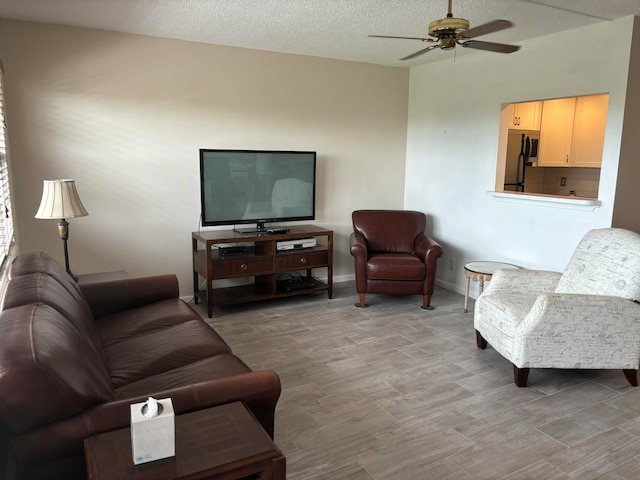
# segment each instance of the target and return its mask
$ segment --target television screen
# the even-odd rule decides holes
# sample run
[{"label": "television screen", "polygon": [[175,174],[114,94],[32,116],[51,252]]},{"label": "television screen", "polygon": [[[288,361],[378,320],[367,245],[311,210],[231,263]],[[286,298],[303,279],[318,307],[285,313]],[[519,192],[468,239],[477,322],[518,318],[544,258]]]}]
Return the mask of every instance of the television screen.
[{"label": "television screen", "polygon": [[243,231],[265,231],[265,223],[315,219],[315,192],[316,152],[302,151],[271,151],[200,149],[200,178],[202,226],[210,226],[247,224],[257,224],[256,229]]}]

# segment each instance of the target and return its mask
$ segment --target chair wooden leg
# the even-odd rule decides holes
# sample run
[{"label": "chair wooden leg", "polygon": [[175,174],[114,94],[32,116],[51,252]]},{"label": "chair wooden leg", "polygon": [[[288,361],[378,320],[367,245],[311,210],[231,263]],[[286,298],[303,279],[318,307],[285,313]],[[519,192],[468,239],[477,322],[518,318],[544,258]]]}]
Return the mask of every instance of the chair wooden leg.
[{"label": "chair wooden leg", "polygon": [[514,380],[515,384],[519,387],[526,387],[529,373],[530,369],[528,368],[519,368],[514,365],[513,367],[514,371]]},{"label": "chair wooden leg", "polygon": [[634,369],[623,369],[623,372],[625,377],[632,386],[637,387],[638,385],[638,370]]},{"label": "chair wooden leg", "polygon": [[431,295],[423,295],[422,305],[421,308],[427,310],[432,310],[435,308],[432,306],[430,306],[430,303]]},{"label": "chair wooden leg", "polygon": [[365,303],[365,301],[366,293],[360,293],[359,296],[359,303],[356,303],[355,306],[359,308],[365,308],[369,306]]},{"label": "chair wooden leg", "polygon": [[477,347],[481,349],[486,349],[488,344],[487,342],[477,330],[476,331],[476,339]]}]

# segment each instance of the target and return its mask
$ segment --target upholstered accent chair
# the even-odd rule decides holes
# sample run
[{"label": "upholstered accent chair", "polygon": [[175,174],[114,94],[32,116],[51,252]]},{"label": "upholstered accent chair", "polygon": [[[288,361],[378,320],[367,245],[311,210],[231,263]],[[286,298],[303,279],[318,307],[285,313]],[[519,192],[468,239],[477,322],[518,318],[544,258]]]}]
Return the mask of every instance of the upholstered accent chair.
[{"label": "upholstered accent chair", "polygon": [[520,387],[526,386],[530,368],[597,369],[622,369],[626,378],[633,387],[638,385],[637,371],[640,361],[640,246],[640,234],[619,228],[589,230],[579,243],[563,273],[535,270],[499,270],[495,272],[489,286],[476,301],[474,318],[477,346],[483,350],[488,344],[513,364],[515,384]]},{"label": "upholstered accent chair", "polygon": [[399,295],[422,295],[422,309],[432,309],[430,302],[434,290],[437,261],[443,254],[443,248],[425,233],[426,225],[426,216],[423,212],[399,210],[359,210],[352,213],[353,232],[350,238],[350,251],[355,263],[356,289],[359,295],[358,307],[366,307],[365,298],[367,293]]}]

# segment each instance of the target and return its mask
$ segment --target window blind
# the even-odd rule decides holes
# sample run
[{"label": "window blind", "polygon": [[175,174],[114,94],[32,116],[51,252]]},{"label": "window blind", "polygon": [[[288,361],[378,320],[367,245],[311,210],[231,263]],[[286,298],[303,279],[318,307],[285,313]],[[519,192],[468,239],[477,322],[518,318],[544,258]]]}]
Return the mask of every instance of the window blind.
[{"label": "window blind", "polygon": [[13,218],[11,204],[8,163],[7,159],[6,136],[7,126],[6,122],[3,83],[4,68],[0,58],[0,264],[4,263],[9,254],[9,249],[13,240],[14,233]]}]

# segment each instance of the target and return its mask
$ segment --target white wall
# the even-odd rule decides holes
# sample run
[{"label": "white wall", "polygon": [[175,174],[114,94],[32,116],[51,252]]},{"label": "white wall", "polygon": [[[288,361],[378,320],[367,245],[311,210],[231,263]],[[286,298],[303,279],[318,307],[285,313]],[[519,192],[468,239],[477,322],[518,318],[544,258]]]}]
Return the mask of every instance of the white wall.
[{"label": "white wall", "polygon": [[[473,260],[493,260],[513,263],[524,267],[563,270],[575,246],[586,231],[592,228],[609,227],[612,222],[626,93],[630,50],[634,17],[618,20],[523,42],[520,52],[508,55],[483,52],[477,55],[466,55],[455,60],[451,54],[436,51],[428,54],[444,56],[442,61],[411,69],[405,198],[405,207],[424,211],[433,217],[433,236],[442,243],[445,253],[439,264],[438,283],[459,292],[464,292],[463,264]],[[495,185],[501,106],[506,103],[605,92],[611,93],[599,193],[602,206],[594,211],[584,211],[500,202],[487,194]],[[448,270],[448,258],[455,259],[456,270]]]},{"label": "white wall", "polygon": [[134,275],[174,272],[179,275],[182,296],[191,292],[191,232],[199,228],[199,148],[289,149],[318,151],[317,225],[335,230],[335,279],[351,277],[354,265],[348,247],[352,210],[360,208],[403,208],[409,70],[359,63],[225,47],[94,30],[0,19],[0,50],[4,62],[9,137],[19,246],[22,251],[43,250],[62,261],[62,246],[54,222],[33,219],[40,200],[43,178],[74,178],[89,216],[70,220],[71,269],[78,273],[123,269]]}]

